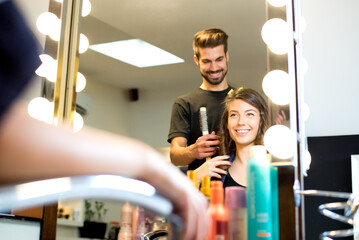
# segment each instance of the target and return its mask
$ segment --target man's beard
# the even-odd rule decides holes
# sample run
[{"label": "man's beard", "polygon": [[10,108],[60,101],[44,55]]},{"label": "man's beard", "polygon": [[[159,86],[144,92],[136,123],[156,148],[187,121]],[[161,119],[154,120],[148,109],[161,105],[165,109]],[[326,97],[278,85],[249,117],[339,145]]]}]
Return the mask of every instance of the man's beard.
[{"label": "man's beard", "polygon": [[[227,69],[224,73],[224,69],[220,69],[220,70],[214,72],[212,71],[208,71],[207,70],[206,75],[201,73],[202,77],[208,82],[213,85],[218,85],[223,82],[224,79],[228,71]],[[216,79],[212,79],[207,75],[210,73],[216,73],[218,72],[222,72],[222,76],[220,78]]]}]

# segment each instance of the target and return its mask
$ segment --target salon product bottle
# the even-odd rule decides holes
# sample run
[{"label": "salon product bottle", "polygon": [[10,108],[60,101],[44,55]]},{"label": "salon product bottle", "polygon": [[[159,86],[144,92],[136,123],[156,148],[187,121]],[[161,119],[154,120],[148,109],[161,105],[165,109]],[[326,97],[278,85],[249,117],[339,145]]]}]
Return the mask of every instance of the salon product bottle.
[{"label": "salon product bottle", "polygon": [[248,233],[248,240],[263,239],[272,239],[272,220],[271,187],[270,164],[266,156],[266,150],[264,146],[252,146],[250,149],[250,159],[247,165],[247,201]]},{"label": "salon product bottle", "polygon": [[143,235],[148,232],[148,230],[146,226],[145,211],[143,207],[137,206],[137,220],[136,229],[134,233],[135,233],[135,240],[140,240],[142,235]]},{"label": "salon product bottle", "polygon": [[273,240],[279,240],[279,215],[278,196],[278,171],[277,167],[271,166],[271,192],[272,215],[272,224]]},{"label": "salon product bottle", "polygon": [[211,181],[211,193],[210,202],[208,210],[208,215],[210,218],[210,229],[208,235],[206,239],[211,240],[228,240],[228,212],[224,204],[224,196],[223,183],[220,181]]},{"label": "salon product bottle", "polygon": [[121,215],[120,230],[118,236],[118,240],[132,240],[132,223],[133,211],[132,207],[129,202],[125,202],[121,210]]},{"label": "salon product bottle", "polygon": [[199,187],[197,181],[197,172],[193,170],[188,170],[187,172],[187,176],[193,183],[196,189],[200,188]]},{"label": "salon product bottle", "polygon": [[244,187],[236,186],[230,186],[225,189],[225,205],[228,210],[228,232],[229,240],[247,240],[247,218],[246,195],[246,190]]},{"label": "salon product bottle", "polygon": [[210,176],[204,176],[202,179],[201,183],[201,187],[200,190],[204,196],[208,199],[209,202],[210,200],[211,192],[210,183],[211,185],[211,180]]}]

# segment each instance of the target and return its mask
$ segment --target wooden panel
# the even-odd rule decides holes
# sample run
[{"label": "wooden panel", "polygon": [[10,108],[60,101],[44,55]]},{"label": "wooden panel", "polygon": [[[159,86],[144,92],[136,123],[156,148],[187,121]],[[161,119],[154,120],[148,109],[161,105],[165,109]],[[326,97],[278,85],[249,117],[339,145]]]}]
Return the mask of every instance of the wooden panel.
[{"label": "wooden panel", "polygon": [[27,209],[17,210],[18,209],[13,209],[11,213],[17,216],[29,217],[41,219],[43,218],[43,206],[38,206],[40,207],[36,207]]},{"label": "wooden panel", "polygon": [[295,213],[295,206],[293,189],[294,181],[294,167],[289,166],[287,167],[278,167],[278,191],[279,211],[280,239],[285,240],[292,239],[296,239]]},{"label": "wooden panel", "polygon": [[42,236],[42,240],[54,240],[56,239],[56,235],[57,215],[57,203],[55,204],[49,205],[44,207],[43,221]]}]

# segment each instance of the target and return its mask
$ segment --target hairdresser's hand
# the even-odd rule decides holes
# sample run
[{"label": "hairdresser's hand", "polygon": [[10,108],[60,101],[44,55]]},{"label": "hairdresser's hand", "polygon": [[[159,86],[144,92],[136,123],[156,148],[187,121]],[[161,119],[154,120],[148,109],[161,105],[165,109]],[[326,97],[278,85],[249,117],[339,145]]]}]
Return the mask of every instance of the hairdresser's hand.
[{"label": "hairdresser's hand", "polygon": [[217,151],[219,143],[218,137],[215,133],[214,130],[211,134],[205,135],[198,138],[195,144],[191,145],[191,151],[195,159],[202,159],[213,156]]},{"label": "hairdresser's hand", "polygon": [[275,124],[280,125],[284,123],[284,122],[287,118],[285,113],[283,109],[282,111],[279,107],[280,106],[277,106],[275,120]]},{"label": "hairdresser's hand", "polygon": [[220,166],[231,166],[231,163],[228,161],[229,157],[228,155],[224,155],[222,156],[218,156],[212,159],[208,160],[195,170],[197,173],[197,181],[199,185],[201,181],[201,179],[205,176],[216,177],[220,179],[221,177],[220,173],[221,174],[227,174],[226,170],[221,169]]}]

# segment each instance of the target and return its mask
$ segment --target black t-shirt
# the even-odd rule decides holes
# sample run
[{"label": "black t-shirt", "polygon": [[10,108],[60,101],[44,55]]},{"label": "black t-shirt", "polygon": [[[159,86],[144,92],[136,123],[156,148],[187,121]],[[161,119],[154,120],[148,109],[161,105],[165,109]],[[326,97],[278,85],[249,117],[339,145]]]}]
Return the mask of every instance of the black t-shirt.
[{"label": "black t-shirt", "polygon": [[32,78],[36,69],[40,64],[40,60],[38,54],[38,46],[35,38],[12,1],[0,2],[0,121],[10,105],[18,96]]},{"label": "black t-shirt", "polygon": [[[210,134],[213,130],[218,133],[220,121],[224,108],[223,102],[228,93],[233,87],[229,87],[223,91],[207,91],[200,88],[197,88],[189,93],[177,98],[173,105],[172,110],[170,129],[168,137],[169,144],[174,137],[186,137],[188,146],[196,142],[196,141],[202,134],[200,124],[200,107],[206,107],[207,113],[208,129]],[[193,170],[200,166],[204,162],[203,158],[202,160],[197,159],[190,163],[187,169]]]}]

